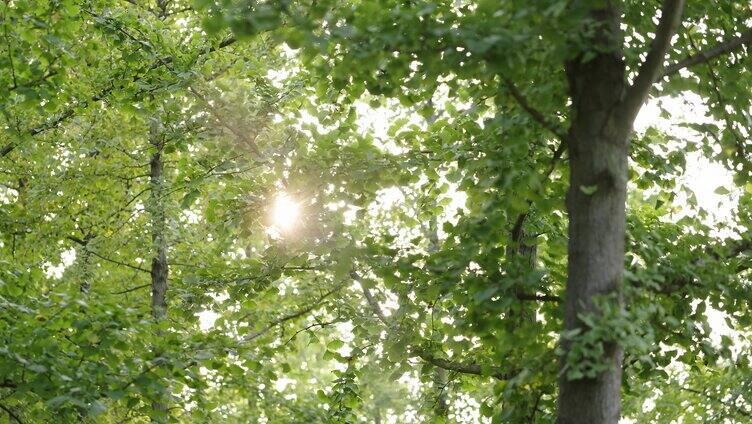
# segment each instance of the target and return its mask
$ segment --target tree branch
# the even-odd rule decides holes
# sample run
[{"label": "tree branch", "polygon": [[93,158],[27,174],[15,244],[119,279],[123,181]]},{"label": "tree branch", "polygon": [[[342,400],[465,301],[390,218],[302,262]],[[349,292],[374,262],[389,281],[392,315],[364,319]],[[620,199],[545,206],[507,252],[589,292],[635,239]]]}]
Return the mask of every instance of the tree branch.
[{"label": "tree branch", "polygon": [[[460,373],[482,376],[490,376],[500,380],[505,380],[510,378],[514,374],[505,372],[499,367],[487,366],[471,363],[462,363],[436,357],[430,352],[420,347],[411,346],[408,350],[410,354],[421,359],[430,364],[443,369]],[[397,328],[396,324],[392,322],[386,317],[368,288],[360,284],[365,298],[367,302],[376,316],[387,328],[392,330]],[[360,280],[357,275],[353,273],[353,278]]]},{"label": "tree branch", "polygon": [[516,296],[517,299],[523,301],[535,301],[550,302],[561,303],[562,301],[561,297],[554,295],[542,294],[544,295],[521,293],[517,293]]},{"label": "tree branch", "polygon": [[740,415],[747,417],[752,417],[752,413],[749,412],[743,409],[731,402],[727,402],[720,398],[711,395],[705,392],[700,390],[694,389],[690,387],[679,385],[678,387],[682,390],[698,395],[702,396],[709,400],[713,401],[730,409],[734,412]]},{"label": "tree branch", "polygon": [[74,236],[67,236],[66,238],[80,245],[87,249],[90,253],[99,258],[108,262],[127,267],[136,270],[147,273],[151,273],[151,271],[141,267],[122,262],[103,256],[96,252],[87,248],[87,242],[81,239]]},{"label": "tree branch", "polygon": [[410,350],[412,354],[437,367],[450,371],[467,374],[482,376],[490,376],[499,380],[506,380],[511,378],[515,375],[513,373],[505,372],[500,368],[491,366],[485,367],[478,364],[470,363],[463,363],[451,361],[441,358],[437,358],[430,352],[424,349],[418,347],[414,347]]},{"label": "tree branch", "polygon": [[141,285],[135,286],[124,290],[113,292],[110,293],[112,294],[124,294],[138,290],[144,288],[151,286],[151,283],[147,283]]},{"label": "tree branch", "polygon": [[[319,307],[325,299],[342,289],[349,280],[345,280],[318,298],[318,299],[308,306],[275,320],[268,324],[260,330],[247,336],[242,340],[245,342],[249,342],[263,335],[275,327],[285,322],[295,319],[304,315]],[[245,315],[238,320],[241,321],[248,317],[249,314]]]},{"label": "tree branch", "polygon": [[[706,249],[704,257],[720,262],[727,260],[733,259],[744,253],[748,252],[752,250],[752,240],[742,239],[740,240],[733,240],[724,246],[720,247],[722,251],[720,254],[716,249],[710,248]],[[652,286],[648,286],[641,282],[644,288],[655,293],[663,295],[671,295],[691,285],[698,285],[693,277],[687,276],[680,276],[659,287]],[[696,258],[691,264],[695,266],[701,266],[706,262],[700,258]],[[740,272],[748,268],[744,265],[735,271]]]},{"label": "tree branch", "polygon": [[539,111],[531,106],[523,95],[511,80],[503,76],[501,76],[503,82],[509,92],[522,109],[526,111],[532,118],[558,138],[562,143],[566,143],[567,136],[564,130],[556,124],[550,121]]},{"label": "tree branch", "polygon": [[704,63],[723,55],[731,52],[743,46],[748,46],[752,45],[752,28],[750,28],[738,36],[732,37],[725,40],[713,47],[690,56],[685,59],[670,65],[663,70],[662,77],[670,76],[676,73],[682,69],[688,68],[695,65]]},{"label": "tree branch", "polygon": [[17,384],[16,383],[9,379],[5,379],[5,380],[0,381],[0,388],[16,388],[17,386]]},{"label": "tree branch", "polygon": [[671,40],[681,21],[681,17],[684,6],[684,0],[664,0],[661,10],[661,17],[653,40],[645,61],[640,67],[638,74],[633,83],[628,89],[622,107],[624,114],[630,125],[640,108],[653,84],[660,76],[666,54],[671,44]]}]

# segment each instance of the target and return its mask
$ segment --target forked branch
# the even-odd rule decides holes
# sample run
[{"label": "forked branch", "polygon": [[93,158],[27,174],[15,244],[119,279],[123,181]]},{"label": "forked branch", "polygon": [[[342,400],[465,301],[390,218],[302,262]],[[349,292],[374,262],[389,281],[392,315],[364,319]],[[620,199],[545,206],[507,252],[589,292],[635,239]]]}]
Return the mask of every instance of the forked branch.
[{"label": "forked branch", "polygon": [[661,74],[666,53],[670,47],[672,38],[681,21],[682,12],[684,7],[684,0],[664,0],[661,10],[661,17],[653,40],[645,61],[640,67],[638,74],[633,83],[628,90],[623,105],[623,115],[627,120],[631,124],[636,115],[647,96],[652,86]]}]

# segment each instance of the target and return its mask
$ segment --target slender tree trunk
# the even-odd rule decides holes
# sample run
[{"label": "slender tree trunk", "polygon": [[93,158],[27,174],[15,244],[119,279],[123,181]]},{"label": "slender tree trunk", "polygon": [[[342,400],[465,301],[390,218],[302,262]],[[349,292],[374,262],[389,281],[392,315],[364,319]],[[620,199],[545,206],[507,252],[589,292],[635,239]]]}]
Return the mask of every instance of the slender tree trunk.
[{"label": "slender tree trunk", "polygon": [[81,270],[80,291],[85,294],[89,293],[91,286],[92,273],[91,270],[91,256],[90,243],[93,238],[92,234],[87,234],[83,239],[85,243],[79,250],[81,257]]},{"label": "slender tree trunk", "polygon": [[[448,380],[446,370],[442,368],[435,367],[433,371],[433,389],[435,397],[433,411],[435,421],[439,423],[444,423],[448,422],[449,409],[448,392],[447,394]],[[424,230],[424,235],[428,241],[427,251],[429,254],[437,252],[439,247],[438,222],[435,216],[430,219],[428,228]]]},{"label": "slender tree trunk", "polygon": [[[593,48],[589,55],[585,53],[566,64],[572,100],[572,122],[568,135],[569,149],[570,185],[566,201],[569,219],[568,274],[565,297],[565,331],[586,328],[578,317],[584,313],[598,313],[593,302],[595,296],[612,296],[612,301],[621,303],[620,285],[623,271],[624,253],[628,139],[631,123],[626,128],[619,120],[618,107],[625,91],[625,67],[622,57],[622,38],[620,28],[619,12],[608,2],[604,2],[604,9],[592,11],[594,38],[587,43]],[[557,424],[616,424],[620,417],[620,400],[622,349],[617,343],[606,343],[603,359],[609,368],[594,378],[568,379],[565,368],[561,376]],[[566,368],[566,357],[571,343],[563,339],[564,355],[561,366]]]},{"label": "slender tree trunk", "polygon": [[[524,276],[535,269],[537,257],[537,245],[530,238],[524,227],[525,218],[521,218],[515,225],[510,234],[510,242],[506,249],[507,264],[515,275]],[[536,317],[536,302],[517,301],[513,309],[509,309],[505,318],[507,332],[513,333],[523,326],[535,325]],[[537,406],[537,402],[540,395],[535,389],[528,387],[519,387],[517,397],[514,401],[513,409],[520,412],[515,414],[516,419],[526,422],[533,422]],[[529,289],[518,286],[515,290],[515,296],[531,293]]]},{"label": "slender tree trunk", "polygon": [[437,423],[444,423],[448,422],[449,408],[448,396],[446,390],[448,381],[445,369],[436,367],[433,372],[433,385],[435,393],[434,415]]},{"label": "slender tree trunk", "polygon": [[[164,166],[162,158],[163,143],[159,131],[159,122],[155,120],[150,125],[150,143],[154,150],[150,162],[150,189],[149,209],[152,231],[152,241],[154,254],[151,267],[151,307],[154,320],[160,323],[167,315],[166,293],[168,284],[168,273],[166,231],[166,221],[164,199]],[[153,421],[161,422],[166,418],[167,410],[166,404],[160,400],[156,400],[151,403],[154,413]],[[161,356],[161,352],[155,349],[155,361]]]},{"label": "slender tree trunk", "polygon": [[[534,241],[531,243],[530,238],[524,228],[524,218],[515,225],[510,234],[510,242],[506,248],[507,263],[513,268],[513,272],[523,275],[529,273],[534,270],[537,257],[537,246]],[[522,322],[535,322],[535,310],[536,306],[534,302],[525,302],[519,301],[514,310],[510,310],[505,320],[509,331],[514,331]],[[514,294],[518,296],[531,293],[523,287],[517,287]]]},{"label": "slender tree trunk", "polygon": [[167,248],[166,237],[166,223],[164,203],[163,199],[164,187],[162,152],[162,143],[158,140],[153,140],[152,143],[156,150],[151,157],[150,166],[150,174],[152,214],[151,218],[152,224],[152,241],[155,254],[152,260],[151,272],[152,290],[152,313],[154,318],[159,321],[165,317],[167,312],[166,296],[168,273],[168,267],[166,255]]}]

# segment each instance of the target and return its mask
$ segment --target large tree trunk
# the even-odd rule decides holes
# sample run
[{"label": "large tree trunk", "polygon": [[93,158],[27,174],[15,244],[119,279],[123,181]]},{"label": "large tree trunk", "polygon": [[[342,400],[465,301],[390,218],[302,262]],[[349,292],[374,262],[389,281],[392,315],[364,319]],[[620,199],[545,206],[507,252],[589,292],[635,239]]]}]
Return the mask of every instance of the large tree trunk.
[{"label": "large tree trunk", "polygon": [[[569,151],[570,185],[566,201],[569,220],[569,235],[568,278],[565,295],[565,331],[588,329],[578,317],[582,314],[598,312],[593,302],[595,296],[611,296],[611,301],[621,303],[620,285],[623,271],[625,236],[625,211],[629,125],[619,122],[619,104],[626,89],[618,11],[606,2],[605,8],[592,12],[595,27],[590,45],[594,49],[589,55],[584,53],[566,65],[572,100],[572,122],[568,135]],[[617,343],[606,343],[603,361],[608,364],[608,369],[593,378],[568,379],[566,371],[561,374],[557,424],[616,424],[620,417],[620,400],[622,349]],[[566,359],[571,343],[562,339],[565,354],[562,360],[562,367],[566,366]]]},{"label": "large tree trunk", "polygon": [[[680,25],[685,0],[664,0],[661,8],[660,19],[650,48],[631,85],[627,87],[623,50],[624,43],[617,1],[606,0],[600,2],[582,1],[573,3],[575,8],[585,7],[589,15],[580,31],[580,44],[588,48],[566,64],[572,102],[571,126],[567,136],[570,155],[570,185],[567,197],[567,207],[569,218],[569,236],[568,277],[565,296],[565,335],[574,330],[588,331],[580,317],[584,314],[599,314],[594,299],[599,296],[619,308],[622,303],[620,288],[623,270],[625,235],[625,208],[628,160],[628,141],[634,120],[655,80],[660,77],[665,56],[671,45],[671,39]],[[567,379],[567,358],[572,342],[563,337],[562,344],[564,349],[559,398],[559,424],[589,423],[617,424],[620,417],[620,394],[623,353],[617,340],[604,340],[604,353],[599,362],[607,365],[606,370],[594,377]]]},{"label": "large tree trunk", "polygon": [[[150,191],[149,208],[152,230],[152,242],[154,254],[151,266],[151,306],[153,318],[158,322],[162,321],[167,315],[166,293],[168,284],[168,274],[165,207],[164,202],[164,166],[162,158],[163,143],[159,131],[159,123],[155,120],[150,127],[150,143],[154,150],[150,162]],[[161,422],[166,421],[167,407],[162,399],[152,401],[153,416],[152,421]],[[161,356],[161,352],[155,349],[155,360]],[[166,397],[160,394],[161,398]]]}]

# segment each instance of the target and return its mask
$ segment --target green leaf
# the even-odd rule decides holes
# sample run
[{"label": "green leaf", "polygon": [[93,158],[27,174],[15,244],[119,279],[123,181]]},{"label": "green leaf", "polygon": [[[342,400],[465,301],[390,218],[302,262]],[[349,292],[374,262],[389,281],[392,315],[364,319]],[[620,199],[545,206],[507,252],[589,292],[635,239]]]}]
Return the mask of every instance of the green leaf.
[{"label": "green leaf", "polygon": [[592,195],[597,192],[598,188],[598,187],[597,183],[596,185],[586,186],[582,185],[580,186],[580,190],[585,194],[589,196]]},{"label": "green leaf", "polygon": [[722,195],[726,195],[730,194],[730,192],[727,188],[723,186],[718,186],[714,191],[715,194]]},{"label": "green leaf", "polygon": [[197,189],[193,189],[186,193],[182,199],[180,204],[182,209],[186,209],[190,207],[200,195],[200,191]]}]

